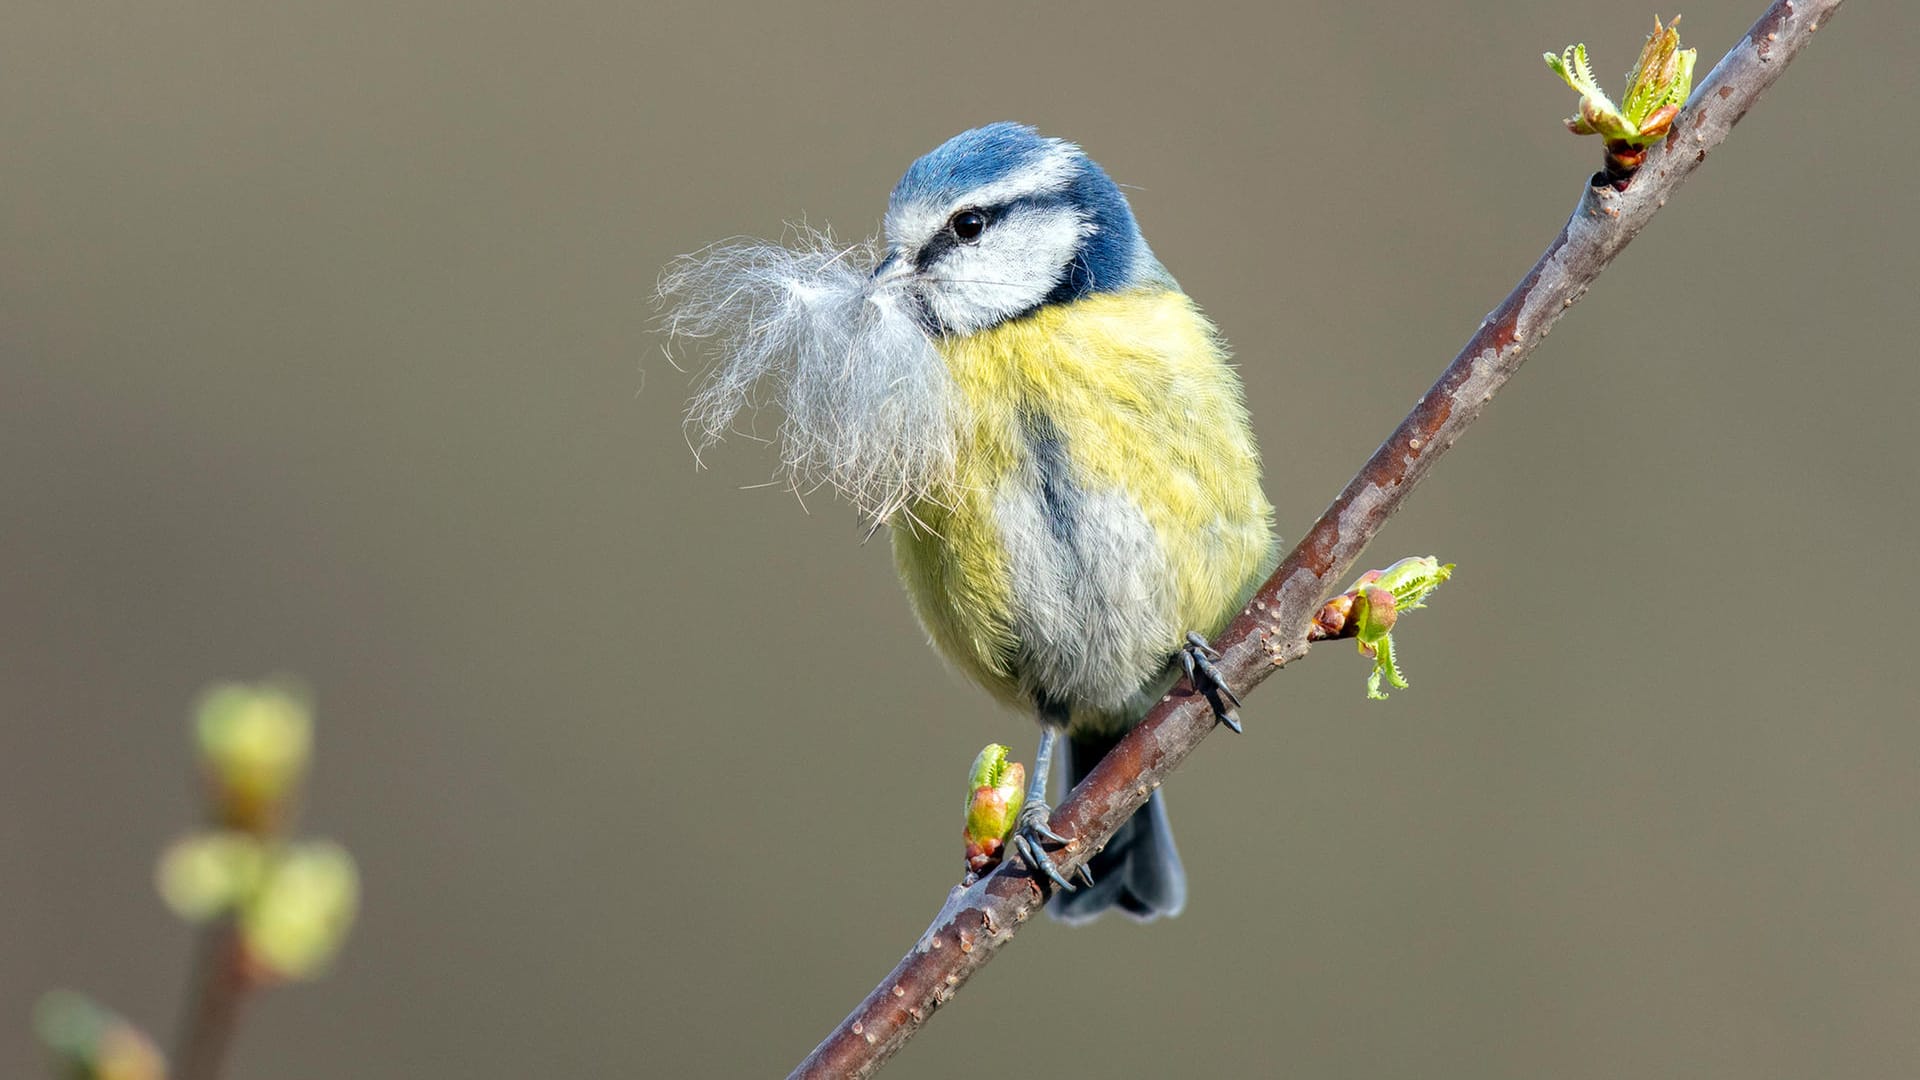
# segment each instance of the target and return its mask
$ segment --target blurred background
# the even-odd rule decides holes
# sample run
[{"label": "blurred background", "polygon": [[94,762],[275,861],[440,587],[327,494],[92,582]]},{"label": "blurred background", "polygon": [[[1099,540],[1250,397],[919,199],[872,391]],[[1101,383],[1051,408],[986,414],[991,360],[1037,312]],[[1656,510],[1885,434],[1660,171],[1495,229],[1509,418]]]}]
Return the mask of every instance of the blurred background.
[{"label": "blurred background", "polygon": [[[863,546],[846,507],[769,488],[766,447],[729,445],[696,471],[678,423],[690,380],[663,357],[650,290],[672,255],[799,219],[864,236],[906,164],[961,128],[1012,117],[1079,141],[1125,185],[1154,249],[1235,342],[1284,535],[1296,538],[1558,230],[1601,150],[1559,126],[1576,102],[1539,55],[1584,40],[1612,90],[1652,24],[1640,4],[952,5],[12,4],[0,50],[0,1010],[0,1076],[38,1074],[26,1016],[43,988],[81,986],[169,1037],[191,942],[152,894],[152,857],[195,813],[186,714],[206,681],[296,671],[318,692],[318,761],[302,828],[349,844],[366,879],[363,918],[330,980],[259,1000],[238,1038],[236,1078],[781,1075],[864,994],[922,929],[957,874],[965,767],[988,740],[1030,760],[1035,729],[944,669],[914,625],[881,540]],[[1920,1073],[1920,728],[1906,618],[1914,608],[1916,338],[1915,19],[1890,5],[1850,5],[1595,289],[1383,535],[1365,565],[1431,552],[1461,568],[1399,640],[1413,688],[1371,704],[1351,645],[1325,646],[1251,697],[1244,738],[1212,737],[1167,788],[1193,897],[1178,921],[1031,927],[895,1060],[890,1077],[970,1076],[988,1060],[1038,1075],[1879,1077]],[[1706,71],[1763,9],[1762,0],[1696,0],[1681,27]]]}]

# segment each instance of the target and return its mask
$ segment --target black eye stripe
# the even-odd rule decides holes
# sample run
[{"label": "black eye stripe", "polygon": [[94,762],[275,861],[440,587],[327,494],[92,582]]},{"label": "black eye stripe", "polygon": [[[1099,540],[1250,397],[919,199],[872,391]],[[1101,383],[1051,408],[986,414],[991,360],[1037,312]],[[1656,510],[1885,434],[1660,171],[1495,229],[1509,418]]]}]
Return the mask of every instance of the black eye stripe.
[{"label": "black eye stripe", "polygon": [[988,227],[1008,216],[1027,209],[1053,209],[1061,206],[1067,201],[1057,195],[1020,196],[1007,202],[990,206],[969,206],[955,212],[939,230],[930,237],[914,255],[915,267],[924,272],[950,251],[962,245],[963,241],[953,228],[953,219],[967,212],[982,214]]},{"label": "black eye stripe", "polygon": [[948,252],[959,246],[959,241],[950,230],[943,228],[935,234],[918,250],[914,257],[916,268],[924,273]]}]

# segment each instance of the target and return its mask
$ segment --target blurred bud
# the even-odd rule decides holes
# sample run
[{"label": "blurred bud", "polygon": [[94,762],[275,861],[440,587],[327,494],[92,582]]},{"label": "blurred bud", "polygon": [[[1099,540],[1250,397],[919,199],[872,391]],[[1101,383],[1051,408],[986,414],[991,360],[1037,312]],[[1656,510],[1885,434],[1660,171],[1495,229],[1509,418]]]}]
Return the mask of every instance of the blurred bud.
[{"label": "blurred bud", "polygon": [[61,1075],[72,1080],[165,1080],[165,1061],[154,1043],[142,1031],[83,995],[68,991],[54,991],[43,996],[34,1008],[34,1027],[40,1040],[54,1056]]},{"label": "blurred bud", "polygon": [[196,727],[200,755],[212,792],[218,821],[225,826],[258,835],[270,833],[279,826],[307,768],[311,750],[311,704],[305,691],[290,683],[270,681],[256,685],[219,684],[204,692],[196,710]]},{"label": "blurred bud", "polygon": [[990,743],[975,759],[970,778],[964,832],[966,864],[971,872],[981,873],[998,861],[1002,848],[1011,834],[1023,802],[1026,772],[1021,762],[1008,762],[1009,747]]},{"label": "blurred bud", "polygon": [[211,831],[190,835],[174,842],[164,851],[157,868],[157,887],[164,901],[175,914],[189,922],[202,922],[240,907],[259,888],[267,856],[264,844],[249,834],[232,831]]},{"label": "blurred bud", "polygon": [[351,854],[331,842],[311,842],[289,846],[270,862],[255,894],[240,908],[238,925],[247,960],[257,975],[282,980],[306,980],[320,975],[344,943],[357,911],[359,885],[357,870]]}]

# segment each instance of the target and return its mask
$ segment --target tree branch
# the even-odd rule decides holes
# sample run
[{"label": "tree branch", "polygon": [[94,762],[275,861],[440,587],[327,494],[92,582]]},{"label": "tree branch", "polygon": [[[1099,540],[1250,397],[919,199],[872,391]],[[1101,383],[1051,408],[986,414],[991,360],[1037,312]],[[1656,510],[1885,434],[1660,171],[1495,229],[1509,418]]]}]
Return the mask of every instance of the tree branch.
[{"label": "tree branch", "polygon": [[[1778,77],[1844,0],[1777,0],[1699,85],[1665,141],[1654,148],[1626,188],[1588,186],[1567,223],[1518,286],[1488,315],[1472,338],[1215,643],[1225,655],[1219,667],[1242,696],[1277,668],[1307,653],[1315,611],[1353,567],[1368,542],[1573,304]],[[1026,870],[1010,861],[972,886],[956,886],[924,935],[878,986],[790,1075],[799,1078],[870,1076],[1042,906],[1047,893]],[[1216,725],[1206,701],[1186,690],[1175,690],[1099,763],[1054,812],[1051,828],[1074,839],[1054,858],[1063,875],[1070,873],[1098,850]]]},{"label": "tree branch", "polygon": [[242,1004],[255,983],[245,959],[240,933],[231,919],[222,919],[201,931],[193,989],[181,1021],[172,1080],[215,1080],[223,1072]]}]

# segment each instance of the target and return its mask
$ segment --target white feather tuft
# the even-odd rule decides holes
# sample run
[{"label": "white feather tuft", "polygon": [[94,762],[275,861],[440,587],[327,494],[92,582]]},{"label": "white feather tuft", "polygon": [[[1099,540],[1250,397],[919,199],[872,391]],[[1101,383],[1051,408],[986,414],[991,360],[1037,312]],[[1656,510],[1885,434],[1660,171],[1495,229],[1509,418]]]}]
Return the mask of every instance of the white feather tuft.
[{"label": "white feather tuft", "polygon": [[936,498],[954,476],[956,396],[943,359],[916,316],[913,298],[896,288],[870,289],[868,270],[877,256],[872,242],[841,247],[825,232],[796,225],[790,247],[751,239],[726,242],[678,259],[663,273],[658,292],[672,349],[705,353],[711,361],[688,410],[687,425],[696,456],[725,437],[741,414],[776,404],[784,414],[778,433],[782,473],[798,491],[827,485],[844,495],[866,516],[882,521],[916,498]]}]

